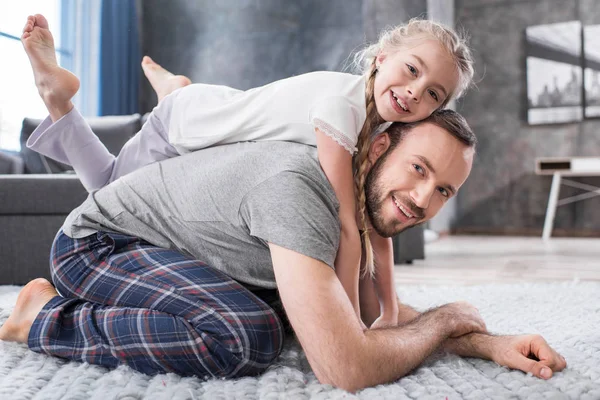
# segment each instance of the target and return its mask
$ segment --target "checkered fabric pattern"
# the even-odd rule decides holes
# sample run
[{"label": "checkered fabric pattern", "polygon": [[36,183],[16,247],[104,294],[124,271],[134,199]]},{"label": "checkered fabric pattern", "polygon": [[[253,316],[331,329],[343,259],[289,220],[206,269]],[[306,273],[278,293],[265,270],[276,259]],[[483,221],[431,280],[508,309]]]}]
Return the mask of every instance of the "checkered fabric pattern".
[{"label": "checkered fabric pattern", "polygon": [[52,299],[37,317],[30,331],[28,344],[33,351],[109,367],[126,364],[138,371],[149,374],[172,372],[185,376],[214,377],[237,377],[257,374],[264,371],[279,354],[283,346],[284,328],[276,311],[242,285],[219,271],[174,250],[159,248],[138,238],[114,233],[100,232],[81,239],[72,239],[60,231],[55,239],[51,254],[51,274],[53,282],[61,295]]}]

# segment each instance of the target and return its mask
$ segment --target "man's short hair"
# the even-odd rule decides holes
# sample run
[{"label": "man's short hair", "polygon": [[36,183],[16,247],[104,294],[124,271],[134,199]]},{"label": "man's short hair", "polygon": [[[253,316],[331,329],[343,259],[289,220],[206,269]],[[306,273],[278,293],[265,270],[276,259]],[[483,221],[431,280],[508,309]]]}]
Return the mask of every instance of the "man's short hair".
[{"label": "man's short hair", "polygon": [[464,117],[457,112],[449,109],[435,110],[431,115],[423,120],[415,122],[407,123],[396,122],[390,125],[386,131],[390,138],[390,147],[388,151],[393,150],[411,130],[420,124],[426,123],[430,123],[443,129],[459,140],[462,143],[475,149],[477,142],[477,138]]}]

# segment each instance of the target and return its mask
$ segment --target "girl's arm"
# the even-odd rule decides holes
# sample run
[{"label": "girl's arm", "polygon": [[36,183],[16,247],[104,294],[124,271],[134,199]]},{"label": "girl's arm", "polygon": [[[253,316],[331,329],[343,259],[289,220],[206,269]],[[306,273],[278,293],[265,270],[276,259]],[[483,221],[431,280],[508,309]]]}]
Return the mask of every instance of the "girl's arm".
[{"label": "girl's arm", "polygon": [[127,142],[116,157],[109,152],[76,109],[72,109],[69,113],[54,123],[47,119],[33,132],[27,142],[27,147],[43,155],[72,166],[86,189],[90,192],[97,190],[124,175],[153,162],[173,157],[180,155],[168,141],[168,127],[165,122],[169,120],[173,96],[169,95],[154,109],[140,131]]},{"label": "girl's arm", "polygon": [[394,327],[398,325],[398,320],[399,306],[394,281],[394,272],[393,249],[392,239],[382,237],[373,230],[371,230],[369,236],[373,247],[376,272],[374,281],[377,294],[379,299],[381,311],[380,315],[370,327],[373,328]]},{"label": "girl's arm", "polygon": [[340,204],[339,215],[341,226],[340,244],[335,262],[336,274],[349,298],[357,315],[360,320],[360,310],[358,298],[358,286],[360,270],[361,242],[356,220],[354,185],[352,169],[352,156],[349,152],[319,129],[315,129],[317,140],[318,157],[322,168],[333,188]]}]

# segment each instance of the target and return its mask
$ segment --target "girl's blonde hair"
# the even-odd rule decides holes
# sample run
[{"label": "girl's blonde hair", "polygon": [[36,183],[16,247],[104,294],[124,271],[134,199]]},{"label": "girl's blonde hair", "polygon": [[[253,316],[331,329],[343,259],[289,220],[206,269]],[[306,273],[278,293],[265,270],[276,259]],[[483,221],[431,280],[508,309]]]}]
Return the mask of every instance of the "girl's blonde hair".
[{"label": "girl's blonde hair", "polygon": [[383,50],[387,53],[397,51],[406,46],[411,40],[426,39],[435,39],[445,48],[454,61],[459,76],[457,85],[454,91],[449,94],[440,108],[445,107],[450,100],[460,97],[472,83],[474,72],[472,55],[467,43],[467,39],[456,32],[452,29],[434,21],[418,19],[411,19],[408,23],[382,32],[377,43],[369,46],[354,55],[354,66],[367,78],[366,89],[366,119],[358,138],[357,146],[358,150],[353,159],[354,180],[358,206],[358,211],[361,218],[362,231],[362,240],[364,244],[365,266],[364,272],[373,276],[375,269],[373,261],[373,250],[369,239],[368,220],[366,205],[365,185],[368,163],[368,153],[373,132],[383,122],[377,111],[374,96],[374,83],[377,72],[376,63],[376,58]]}]

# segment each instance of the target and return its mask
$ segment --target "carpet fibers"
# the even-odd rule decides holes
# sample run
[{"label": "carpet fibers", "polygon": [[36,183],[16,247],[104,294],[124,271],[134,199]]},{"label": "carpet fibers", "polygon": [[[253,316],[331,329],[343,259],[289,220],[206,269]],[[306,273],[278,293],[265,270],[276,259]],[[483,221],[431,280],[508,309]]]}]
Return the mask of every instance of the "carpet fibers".
[{"label": "carpet fibers", "polygon": [[[403,302],[422,309],[453,301],[466,300],[478,307],[490,331],[496,333],[539,333],[566,358],[569,367],[546,382],[518,371],[512,371],[490,362],[476,359],[462,359],[451,355],[432,357],[411,374],[394,383],[371,388],[352,394],[318,383],[297,343],[289,340],[276,364],[261,376],[234,380],[203,380],[169,374],[149,377],[123,366],[113,370],[76,362],[71,362],[31,352],[23,345],[0,342],[0,399],[209,399],[461,399],[600,399],[600,283],[565,282],[549,284],[518,284],[467,286],[398,286]],[[7,318],[14,305],[19,287],[0,287],[0,325]]]}]

